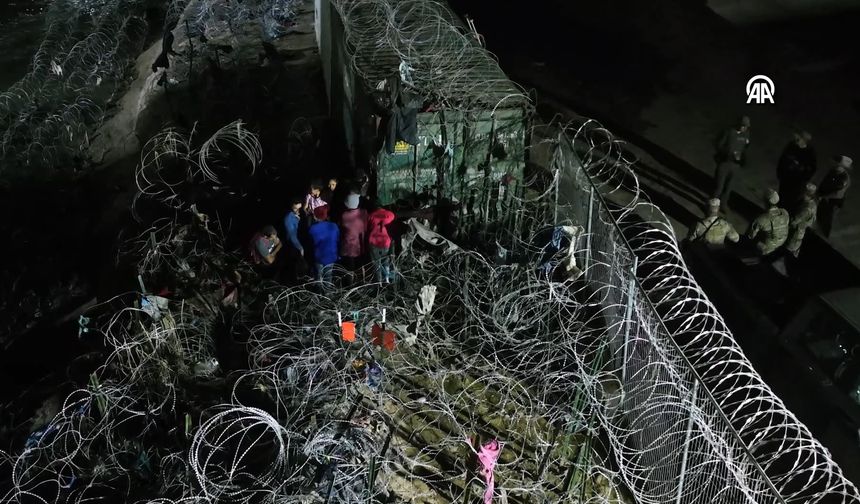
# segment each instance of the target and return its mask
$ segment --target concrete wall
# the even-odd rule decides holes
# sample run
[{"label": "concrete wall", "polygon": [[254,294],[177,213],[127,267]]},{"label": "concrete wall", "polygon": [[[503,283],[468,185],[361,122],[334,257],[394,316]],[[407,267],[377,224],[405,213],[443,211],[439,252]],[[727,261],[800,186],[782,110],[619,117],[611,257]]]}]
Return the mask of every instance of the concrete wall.
[{"label": "concrete wall", "polygon": [[329,111],[331,111],[332,81],[332,60],[331,37],[332,30],[331,25],[332,8],[329,0],[314,0],[315,8],[315,22],[314,20],[316,38],[323,69],[323,74],[326,90],[326,95],[328,99]]},{"label": "concrete wall", "polygon": [[851,11],[860,11],[860,0],[708,0],[709,7],[721,16],[736,24],[752,24],[782,21],[805,17],[825,16]]}]

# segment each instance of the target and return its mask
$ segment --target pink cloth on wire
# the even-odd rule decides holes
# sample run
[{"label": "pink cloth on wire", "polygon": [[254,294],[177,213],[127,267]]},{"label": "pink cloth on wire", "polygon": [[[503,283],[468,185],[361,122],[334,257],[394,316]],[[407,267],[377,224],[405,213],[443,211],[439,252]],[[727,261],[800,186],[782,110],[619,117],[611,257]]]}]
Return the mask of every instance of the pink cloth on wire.
[{"label": "pink cloth on wire", "polygon": [[484,499],[484,504],[491,504],[494,493],[494,470],[501,448],[497,440],[493,439],[482,446],[478,454],[478,459],[482,466],[482,472],[485,476],[486,488]]}]

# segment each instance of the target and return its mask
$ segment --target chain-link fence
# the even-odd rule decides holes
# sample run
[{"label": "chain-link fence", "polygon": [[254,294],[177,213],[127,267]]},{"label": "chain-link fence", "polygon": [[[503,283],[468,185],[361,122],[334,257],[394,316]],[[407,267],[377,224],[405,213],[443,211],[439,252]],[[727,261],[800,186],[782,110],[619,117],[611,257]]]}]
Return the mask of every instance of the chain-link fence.
[{"label": "chain-link fence", "polygon": [[572,225],[585,228],[576,244],[584,279],[599,300],[606,328],[603,348],[601,388],[590,396],[599,427],[604,430],[621,475],[638,503],[712,503],[857,502],[860,497],[828,452],[784,406],[747,361],[720,317],[686,269],[668,220],[639,192],[632,163],[624,159],[620,143],[595,122],[586,122],[575,127],[542,127],[531,161],[554,174],[555,226]]}]

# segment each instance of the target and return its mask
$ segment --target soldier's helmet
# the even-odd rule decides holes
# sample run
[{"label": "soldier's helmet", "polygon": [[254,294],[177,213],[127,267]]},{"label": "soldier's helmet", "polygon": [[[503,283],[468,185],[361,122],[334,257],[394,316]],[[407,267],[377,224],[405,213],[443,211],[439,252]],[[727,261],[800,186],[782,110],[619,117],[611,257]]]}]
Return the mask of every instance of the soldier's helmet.
[{"label": "soldier's helmet", "polygon": [[779,202],[779,197],[778,193],[774,190],[769,188],[766,194],[766,200],[768,204],[773,205],[777,205]]}]

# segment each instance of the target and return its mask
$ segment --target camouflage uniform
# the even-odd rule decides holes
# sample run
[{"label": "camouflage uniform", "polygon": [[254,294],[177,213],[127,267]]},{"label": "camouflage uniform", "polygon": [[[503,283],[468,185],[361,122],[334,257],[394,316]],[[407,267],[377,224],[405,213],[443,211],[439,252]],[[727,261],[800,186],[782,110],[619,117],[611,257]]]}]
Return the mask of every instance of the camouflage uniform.
[{"label": "camouflage uniform", "polygon": [[786,249],[793,255],[797,257],[807,229],[815,222],[818,204],[816,198],[804,198],[799,206],[791,217],[791,221],[789,227],[789,236],[786,242]]},{"label": "camouflage uniform", "polygon": [[697,222],[695,226],[691,230],[688,239],[693,242],[701,240],[712,246],[723,246],[727,239],[732,242],[737,242],[739,239],[739,235],[732,225],[724,218],[717,216],[708,216]]},{"label": "camouflage uniform", "polygon": [[754,220],[750,228],[749,235],[750,239],[756,240],[756,247],[761,255],[768,255],[774,252],[785,243],[788,235],[790,218],[788,212],[784,209],[774,206]]}]

